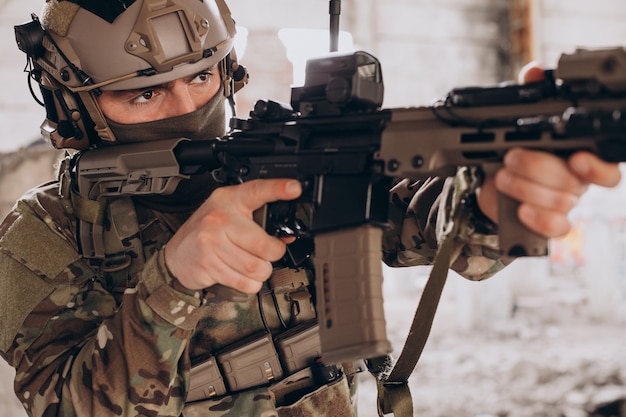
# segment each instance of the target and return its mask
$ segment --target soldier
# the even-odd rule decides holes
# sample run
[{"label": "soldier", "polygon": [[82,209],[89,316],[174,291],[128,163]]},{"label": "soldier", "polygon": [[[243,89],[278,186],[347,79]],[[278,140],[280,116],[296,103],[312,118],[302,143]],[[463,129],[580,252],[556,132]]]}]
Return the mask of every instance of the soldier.
[{"label": "soldier", "polygon": [[[290,179],[260,180],[218,188],[206,174],[185,179],[170,196],[127,196],[95,202],[77,192],[75,158],[94,148],[140,143],[150,150],[151,141],[175,137],[210,138],[225,133],[225,104],[248,79],[232,50],[235,27],[224,0],[46,0],[40,28],[37,19],[28,44],[19,46],[29,51],[33,79],[40,84],[47,113],[41,132],[55,147],[81,150],[61,166],[59,179],[26,193],[0,227],[0,275],[3,281],[2,324],[0,353],[16,370],[15,391],[30,416],[344,416],[354,414],[354,368],[345,364],[319,378],[312,365],[278,370],[280,347],[270,346],[286,332],[306,333],[316,314],[308,289],[311,283],[311,271],[276,269],[272,263],[282,258],[290,240],[269,235],[251,219],[253,211],[271,201],[297,199],[302,185]],[[483,279],[498,271],[509,260],[495,257],[489,233],[496,231],[496,188],[523,202],[518,215],[525,225],[549,238],[565,234],[570,226],[566,216],[589,183],[611,186],[619,182],[619,170],[589,154],[578,153],[566,161],[541,153],[516,149],[507,155],[504,168],[477,191],[476,204],[465,206],[472,223],[464,225],[453,267],[469,279]],[[451,190],[451,180],[434,179],[411,184],[403,180],[391,192],[394,203],[393,234],[385,238],[384,259],[393,266],[428,264],[436,251],[438,203]],[[260,356],[253,368],[264,372],[260,381],[229,380],[227,361]],[[103,256],[85,257],[80,224],[101,224],[100,233],[93,232]],[[219,297],[215,283],[257,296],[240,301]]]}]

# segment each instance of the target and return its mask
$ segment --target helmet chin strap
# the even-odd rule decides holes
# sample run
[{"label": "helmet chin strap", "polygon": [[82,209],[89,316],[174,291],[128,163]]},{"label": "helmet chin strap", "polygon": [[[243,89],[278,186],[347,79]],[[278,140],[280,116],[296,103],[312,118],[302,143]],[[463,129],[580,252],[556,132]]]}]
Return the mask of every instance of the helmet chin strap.
[{"label": "helmet chin strap", "polygon": [[79,92],[78,94],[87,110],[90,117],[93,122],[93,128],[100,139],[109,142],[115,142],[115,136],[106,120],[106,119],[97,102],[95,93],[90,91],[85,91],[83,92]]},{"label": "helmet chin strap", "polygon": [[223,86],[224,95],[228,100],[231,109],[232,115],[236,115],[236,107],[235,105],[234,94],[244,87],[249,82],[249,74],[245,66],[239,64],[234,47],[229,54],[218,65],[219,70]]}]

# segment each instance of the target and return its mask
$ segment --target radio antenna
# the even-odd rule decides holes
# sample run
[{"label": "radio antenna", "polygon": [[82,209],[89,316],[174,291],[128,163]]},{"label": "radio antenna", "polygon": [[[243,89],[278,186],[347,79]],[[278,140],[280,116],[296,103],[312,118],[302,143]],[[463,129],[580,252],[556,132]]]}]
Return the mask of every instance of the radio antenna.
[{"label": "radio antenna", "polygon": [[341,0],[330,0],[329,3],[330,27],[330,52],[334,52],[338,51],[339,37],[339,32],[341,9]]}]

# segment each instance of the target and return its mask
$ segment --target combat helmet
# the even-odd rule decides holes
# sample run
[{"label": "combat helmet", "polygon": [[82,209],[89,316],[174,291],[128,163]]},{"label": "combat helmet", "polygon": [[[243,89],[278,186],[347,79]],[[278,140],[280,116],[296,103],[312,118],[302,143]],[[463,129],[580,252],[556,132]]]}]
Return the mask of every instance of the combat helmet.
[{"label": "combat helmet", "polygon": [[47,116],[41,126],[42,135],[56,148],[86,149],[103,142],[115,142],[116,138],[95,99],[104,90],[137,89],[161,84],[198,73],[219,64],[225,97],[232,99],[232,95],[247,82],[247,73],[244,67],[238,64],[233,45],[236,28],[229,9],[223,0],[47,0],[40,20],[34,13],[31,21],[15,27],[17,46],[27,54],[30,77],[39,84]]}]

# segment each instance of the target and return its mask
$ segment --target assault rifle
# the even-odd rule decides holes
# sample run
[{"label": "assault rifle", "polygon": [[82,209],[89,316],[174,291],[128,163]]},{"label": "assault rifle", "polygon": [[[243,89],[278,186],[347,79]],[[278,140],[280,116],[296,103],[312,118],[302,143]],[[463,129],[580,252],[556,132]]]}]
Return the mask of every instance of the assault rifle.
[{"label": "assault rifle", "polygon": [[[386,336],[382,294],[381,235],[388,219],[389,189],[394,179],[404,176],[413,179],[454,175],[458,166],[479,166],[489,170],[500,165],[505,152],[514,147],[527,147],[565,156],[580,150],[591,151],[607,161],[626,161],[626,51],[622,48],[575,51],[561,56],[557,68],[546,71],[546,81],[525,85],[512,84],[454,89],[434,105],[414,108],[382,109],[383,85],[380,63],[369,53],[336,54],[307,62],[305,85],[292,90],[291,105],[259,100],[247,120],[233,118],[229,135],[195,142],[182,138],[142,144],[105,147],[84,152],[77,161],[78,192],[91,201],[118,195],[171,194],[182,179],[210,170],[218,183],[233,184],[259,178],[297,178],[303,183],[303,196],[294,202],[278,202],[265,207],[258,220],[270,234],[299,236],[283,261],[293,268],[313,259],[315,275],[316,298],[323,358],[329,361],[376,357],[392,350]],[[502,198],[499,226],[502,253],[515,256],[539,256],[547,254],[547,240],[526,230],[516,219],[515,202]],[[97,226],[81,222],[81,244],[85,257],[101,257]]]}]

